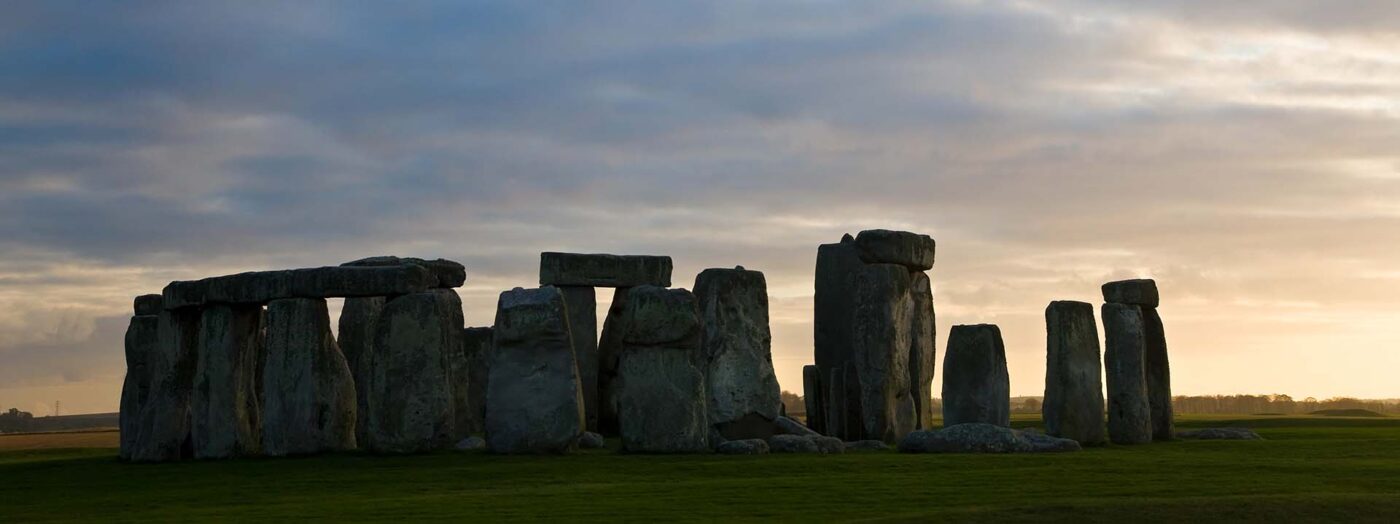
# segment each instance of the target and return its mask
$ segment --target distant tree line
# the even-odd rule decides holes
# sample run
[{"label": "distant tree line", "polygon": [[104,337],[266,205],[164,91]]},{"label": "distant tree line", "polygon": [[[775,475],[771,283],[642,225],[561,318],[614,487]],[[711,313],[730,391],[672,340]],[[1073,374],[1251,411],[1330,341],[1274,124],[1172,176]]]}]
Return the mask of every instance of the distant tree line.
[{"label": "distant tree line", "polygon": [[34,418],[32,414],[28,412],[21,411],[15,408],[10,408],[8,412],[0,413],[0,433],[11,433],[32,431],[34,426]]},{"label": "distant tree line", "polygon": [[[1348,397],[1337,397],[1321,400],[1311,397],[1299,400],[1285,394],[1265,395],[1233,395],[1175,396],[1173,402],[1174,411],[1178,413],[1205,414],[1304,414],[1324,410],[1369,410],[1377,413],[1400,415],[1400,399],[1360,399]],[[1011,398],[1011,409],[1013,413],[1040,413],[1043,397],[1028,397]],[[783,390],[780,395],[788,414],[805,415],[805,404],[802,396]],[[941,401],[935,398],[931,402],[935,413],[941,412]]]}]

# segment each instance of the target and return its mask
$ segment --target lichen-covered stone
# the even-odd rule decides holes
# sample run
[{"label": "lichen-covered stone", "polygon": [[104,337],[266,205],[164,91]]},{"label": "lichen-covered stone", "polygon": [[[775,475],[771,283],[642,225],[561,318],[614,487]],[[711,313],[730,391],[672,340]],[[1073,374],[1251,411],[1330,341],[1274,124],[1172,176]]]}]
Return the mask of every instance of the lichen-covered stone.
[{"label": "lichen-covered stone", "polygon": [[1003,342],[999,328],[994,325],[955,325],[950,332],[944,363],[942,395],[944,427],[972,423],[983,423],[1009,427],[1010,402],[1009,397],[1009,379]]},{"label": "lichen-covered stone", "polygon": [[256,455],[261,452],[262,427],[261,416],[261,371],[264,361],[264,342],[263,311],[260,306],[236,306],[212,304],[203,309],[200,325],[199,346],[191,409],[191,433],[194,457],[199,458],[221,458]]},{"label": "lichen-covered stone", "polygon": [[266,315],[267,332],[265,364],[263,374],[264,415],[263,420],[263,453],[273,456],[297,455],[355,449],[356,393],[351,371],[332,334],[325,300],[309,298],[276,299],[268,304]]},{"label": "lichen-covered stone", "polygon": [[680,453],[705,451],[709,449],[704,375],[695,365],[698,361],[700,321],[696,297],[684,289],[671,290],[652,286],[639,286],[630,290],[625,312],[627,331],[622,334],[623,346],[619,357],[614,389],[620,435],[624,451],[647,453]]},{"label": "lichen-covered stone", "polygon": [[773,420],[777,417],[781,405],[780,390],[772,364],[766,280],[763,273],[738,267],[733,269],[709,268],[696,277],[695,292],[701,314],[701,356],[706,364],[705,373],[709,422],[727,439],[767,438],[772,435]]},{"label": "lichen-covered stone", "polygon": [[1102,444],[1105,440],[1102,371],[1098,333],[1093,306],[1087,303],[1070,301],[1055,301],[1046,308],[1047,342],[1047,371],[1042,413],[1048,433],[1053,436],[1072,439],[1086,445]]},{"label": "lichen-covered stone", "polygon": [[575,450],[578,437],[584,432],[584,410],[581,388],[563,295],[557,288],[547,286],[535,289],[516,288],[502,293],[498,302],[494,331],[494,348],[487,386],[485,431],[489,451],[497,453],[523,454],[565,453]]},{"label": "lichen-covered stone", "polygon": [[371,354],[372,365],[368,382],[367,440],[361,447],[380,453],[409,453],[448,448],[462,437],[456,430],[453,375],[454,359],[460,357],[462,320],[460,299],[452,289],[435,289],[430,291],[399,296],[387,301],[378,319]]},{"label": "lichen-covered stone", "polygon": [[1145,375],[1145,327],[1141,306],[1113,303],[1103,304],[1102,315],[1106,340],[1106,348],[1104,357],[1108,395],[1107,401],[1108,415],[1107,427],[1110,440],[1116,444],[1138,444],[1152,442],[1152,422]]}]

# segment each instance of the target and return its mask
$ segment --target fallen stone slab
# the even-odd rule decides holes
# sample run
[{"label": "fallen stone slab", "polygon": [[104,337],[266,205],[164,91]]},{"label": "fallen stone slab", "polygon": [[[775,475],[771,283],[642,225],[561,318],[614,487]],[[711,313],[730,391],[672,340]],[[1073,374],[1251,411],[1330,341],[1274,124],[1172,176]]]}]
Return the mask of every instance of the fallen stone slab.
[{"label": "fallen stone slab", "polygon": [[540,284],[558,286],[627,287],[646,285],[666,287],[671,286],[672,260],[667,256],[587,254],[552,252],[542,252],[540,266]]},{"label": "fallen stone slab", "polygon": [[350,368],[355,386],[357,403],[356,434],[357,445],[364,448],[370,440],[367,431],[369,419],[370,379],[375,367],[372,355],[375,333],[379,318],[386,302],[385,297],[354,297],[345,299],[338,323],[338,344]]},{"label": "fallen stone slab", "polygon": [[344,267],[375,267],[398,266],[408,264],[422,266],[429,270],[436,282],[432,287],[443,288],[455,288],[463,286],[466,278],[464,265],[451,260],[441,259],[428,260],[410,257],[382,256],[374,256],[340,264]]},{"label": "fallen stone slab", "polygon": [[150,361],[159,349],[159,316],[153,315],[135,315],[130,322],[124,338],[125,359],[127,367],[120,400],[119,424],[120,430],[119,457],[125,460],[130,460],[137,445],[142,419],[142,410],[146,403],[151,385]]},{"label": "fallen stone slab", "polygon": [[779,415],[780,391],[772,363],[767,289],[764,273],[739,267],[705,269],[697,276],[694,291],[701,314],[701,354],[706,382],[708,421],[727,439],[767,438],[773,434],[773,420]]},{"label": "fallen stone slab", "polygon": [[586,431],[578,438],[578,447],[581,449],[602,449],[606,447],[606,442],[603,436],[599,433]]},{"label": "fallen stone slab", "polygon": [[762,439],[744,439],[740,440],[732,440],[724,442],[715,447],[714,451],[718,454],[735,455],[755,455],[768,454],[770,450],[768,443]]},{"label": "fallen stone slab", "polygon": [[767,441],[768,446],[771,453],[820,453],[820,449],[817,442],[812,437],[787,434],[780,434],[769,438]]},{"label": "fallen stone slab", "polygon": [[515,288],[500,295],[495,319],[493,356],[487,385],[485,430],[488,449],[494,453],[517,454],[551,454],[572,452],[577,448],[577,439],[585,430],[582,394],[563,294],[557,288],[548,286],[534,289]]},{"label": "fallen stone slab", "polygon": [[899,443],[898,450],[903,453],[1026,453],[1076,451],[1082,448],[1074,440],[1052,437],[1032,432],[1025,432],[998,425],[981,423],[968,423],[949,426],[938,430],[924,430],[913,432]]},{"label": "fallen stone slab", "polygon": [[1101,289],[1105,302],[1110,303],[1136,305],[1151,308],[1158,307],[1160,299],[1155,281],[1151,279],[1134,279],[1104,283]]},{"label": "fallen stone slab", "polygon": [[860,452],[883,451],[889,450],[890,446],[884,442],[879,440],[859,440],[861,441],[845,442],[845,450],[848,452]]},{"label": "fallen stone slab", "polygon": [[222,458],[259,455],[262,447],[261,370],[264,360],[264,313],[261,306],[237,306],[214,304],[204,307],[200,323],[199,344],[191,410],[191,433],[194,458]]},{"label": "fallen stone slab", "polygon": [[916,271],[925,271],[934,267],[935,241],[929,236],[910,232],[876,229],[861,231],[855,238],[855,244],[859,248],[861,259],[867,263],[882,263],[902,265]]},{"label": "fallen stone slab", "polygon": [[1004,347],[999,327],[988,324],[954,326],[950,332],[947,352],[944,359],[942,395],[944,426],[951,426],[972,423],[983,423],[1009,427],[1010,414],[1009,381]]},{"label": "fallen stone slab", "polygon": [[171,311],[166,309],[157,316],[157,344],[147,360],[150,385],[142,412],[135,445],[131,451],[130,459],[139,462],[159,462],[177,460],[193,456],[189,445],[192,392],[198,352],[199,326],[201,314],[198,310]]},{"label": "fallen stone slab", "polygon": [[841,454],[845,452],[845,442],[838,438],[818,435],[806,437],[814,442],[819,454]]},{"label": "fallen stone slab", "polygon": [[1176,433],[1177,438],[1185,439],[1208,440],[1263,440],[1263,438],[1255,432],[1247,428],[1205,428],[1201,429],[1187,430]]},{"label": "fallen stone slab", "polygon": [[365,387],[369,390],[366,433],[369,439],[361,447],[379,453],[414,453],[447,448],[466,435],[456,432],[455,403],[452,371],[454,360],[461,350],[462,316],[460,299],[452,289],[435,289],[427,292],[402,295],[387,301],[378,319],[371,354],[372,367]]},{"label": "fallen stone slab", "polygon": [[237,304],[265,304],[274,300],[289,298],[312,298],[392,296],[425,291],[435,286],[437,281],[430,271],[421,265],[409,265],[374,267],[328,267],[288,270],[250,272],[191,281],[174,281],[163,289],[163,306],[168,310],[214,303]]},{"label": "fallen stone slab", "polygon": [[325,299],[291,298],[271,301],[267,307],[266,361],[263,370],[263,453],[272,456],[301,455],[355,449],[356,393],[351,371],[332,334]]},{"label": "fallen stone slab", "polygon": [[1152,442],[1152,421],[1145,374],[1145,329],[1143,313],[1141,306],[1113,303],[1102,305],[1101,315],[1103,320],[1106,342],[1104,358],[1107,390],[1107,426],[1109,438],[1114,444],[1137,444]]},{"label": "fallen stone slab", "polygon": [[773,422],[773,431],[777,434],[803,436],[821,436],[821,434],[788,417],[778,416]]},{"label": "fallen stone slab", "polygon": [[1098,332],[1093,306],[1089,303],[1070,301],[1057,301],[1049,304],[1045,312],[1047,331],[1047,369],[1042,414],[1048,434],[1059,437],[1073,439],[1087,446],[1105,443],[1103,385]]},{"label": "fallen stone slab", "polygon": [[159,294],[148,294],[135,297],[133,304],[134,313],[136,316],[157,315],[163,308],[163,296]]}]

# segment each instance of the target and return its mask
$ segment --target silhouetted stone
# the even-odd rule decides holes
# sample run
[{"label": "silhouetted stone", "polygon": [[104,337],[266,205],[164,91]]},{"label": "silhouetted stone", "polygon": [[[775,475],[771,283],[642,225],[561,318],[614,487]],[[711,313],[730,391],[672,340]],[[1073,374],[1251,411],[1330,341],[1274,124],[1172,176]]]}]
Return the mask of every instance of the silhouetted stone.
[{"label": "silhouetted stone", "polygon": [[135,445],[131,451],[131,460],[142,462],[168,461],[191,457],[190,424],[193,381],[197,363],[199,322],[202,314],[197,310],[173,311],[167,310],[158,314],[157,345],[146,361],[150,382]]},{"label": "silhouetted stone", "polygon": [[260,371],[264,361],[264,344],[263,311],[261,306],[234,306],[214,304],[204,308],[200,324],[199,345],[191,409],[191,433],[194,457],[199,458],[221,458],[260,454],[262,433],[260,397],[262,388]]},{"label": "silhouetted stone", "polygon": [[152,381],[150,363],[158,349],[160,317],[154,314],[133,316],[125,335],[125,356],[127,368],[122,391],[119,418],[120,435],[119,452],[120,458],[129,460],[137,446],[142,420],[142,411],[147,401]]},{"label": "silhouetted stone", "polygon": [[502,293],[498,302],[494,331],[494,351],[487,384],[486,437],[489,449],[496,453],[563,453],[575,450],[577,439],[584,431],[584,409],[580,384],[563,294],[556,288],[547,286],[535,289],[516,288]]},{"label": "silhouetted stone", "polygon": [[1160,316],[1155,308],[1143,308],[1144,328],[1144,369],[1154,441],[1167,441],[1172,439],[1175,433],[1174,426],[1169,359],[1163,324]]},{"label": "silhouetted stone", "polygon": [[378,319],[371,354],[372,368],[366,385],[368,389],[367,440],[360,446],[378,453],[412,453],[447,448],[464,436],[456,432],[452,373],[454,354],[460,354],[462,322],[460,299],[452,289],[438,289],[430,291],[399,296],[387,301]]},{"label": "silhouetted stone", "polygon": [[139,316],[158,315],[160,311],[164,309],[162,295],[156,294],[148,294],[135,297],[133,303],[134,315]]},{"label": "silhouetted stone", "polygon": [[803,370],[803,394],[806,413],[807,426],[820,433],[826,431],[825,418],[826,405],[824,392],[818,367],[814,365],[804,365]]},{"label": "silhouetted stone", "polygon": [[[486,396],[493,350],[493,329],[489,327],[475,327],[463,329],[463,352],[467,361],[468,375],[467,383],[469,388],[468,400],[467,427],[458,429],[469,434],[484,432]],[[459,422],[463,419],[458,417]]]},{"label": "silhouetted stone", "polygon": [[769,447],[767,442],[762,439],[745,439],[741,440],[733,440],[724,442],[715,447],[715,452],[719,454],[736,455],[757,455],[769,453]]},{"label": "silhouetted stone", "polygon": [[191,281],[173,281],[163,289],[164,308],[171,309],[214,303],[239,304],[262,304],[285,298],[311,298],[389,296],[425,291],[437,285],[437,278],[423,266],[409,264],[396,266],[370,267],[328,267],[288,270],[250,272]]},{"label": "silhouetted stone", "polygon": [[895,443],[915,427],[917,418],[915,406],[910,389],[909,351],[912,345],[913,301],[910,293],[911,277],[906,267],[890,264],[868,264],[857,275],[853,358],[860,380],[860,409],[865,436]]},{"label": "silhouetted stone", "polygon": [[263,375],[264,414],[263,421],[263,452],[272,456],[294,455],[355,449],[356,397],[352,374],[332,335],[325,300],[309,298],[276,299],[268,304],[266,316],[267,331],[266,360]]},{"label": "silhouetted stone", "polygon": [[374,367],[372,351],[377,323],[386,302],[385,297],[354,297],[345,299],[339,321],[338,334],[338,344],[351,370],[357,396],[356,440],[359,447],[367,447],[370,438],[367,431],[369,419],[370,380]]},{"label": "silhouetted stone", "polygon": [[1136,305],[1152,308],[1159,307],[1159,294],[1154,280],[1148,279],[1136,279],[1105,283],[1102,287],[1102,291],[1105,303]]},{"label": "silhouetted stone", "polygon": [[709,450],[704,376],[696,367],[700,330],[697,302],[694,295],[683,289],[670,290],[653,286],[631,288],[623,315],[626,319],[614,388],[620,434],[624,450],[631,452],[656,453],[699,452]]},{"label": "silhouetted stone", "polygon": [[787,434],[780,434],[769,438],[767,441],[768,446],[771,453],[819,453],[820,449],[816,441],[811,437]]},{"label": "silhouetted stone", "polygon": [[790,418],[780,416],[775,419],[773,423],[773,432],[777,434],[783,434],[803,436],[821,436],[819,433],[805,426]]},{"label": "silhouetted stone", "polygon": [[598,345],[598,431],[606,435],[618,435],[618,418],[614,383],[617,375],[618,360],[624,346],[623,335],[627,330],[625,313],[627,301],[631,288],[620,288],[615,291],[601,331],[601,335]]},{"label": "silhouetted stone", "polygon": [[833,368],[827,386],[827,434],[847,440],[859,440],[865,437],[863,420],[861,416],[861,386],[858,372],[854,363]]},{"label": "silhouetted stone", "polygon": [[435,282],[431,287],[442,288],[454,288],[461,287],[465,282],[466,277],[464,266],[457,262],[444,259],[427,260],[419,258],[388,256],[376,256],[361,259],[342,264],[343,267],[375,267],[396,266],[408,264],[421,266],[429,270]]},{"label": "silhouetted stone", "polygon": [[1188,430],[1177,433],[1176,437],[1184,439],[1211,440],[1263,440],[1263,438],[1255,432],[1246,428],[1204,428],[1200,429]]},{"label": "silhouetted stone", "polygon": [[1106,348],[1104,357],[1107,383],[1108,431],[1110,440],[1117,444],[1136,444],[1152,442],[1152,423],[1144,368],[1145,348],[1144,319],[1141,306],[1109,303],[1102,306],[1102,314],[1106,339]]},{"label": "silhouetted stone", "polygon": [[999,329],[996,325],[956,325],[951,330],[944,362],[942,395],[943,407],[944,427],[972,423],[982,423],[1009,427],[1009,380],[1004,347]]},{"label": "silhouetted stone", "polygon": [[767,291],[763,272],[745,270],[741,265],[733,269],[707,268],[696,277],[695,290],[702,318],[701,355],[708,366],[702,370],[707,381],[708,421],[727,439],[767,438],[772,435],[772,423],[781,406],[780,391],[772,364]]},{"label": "silhouetted stone", "polygon": [[585,432],[578,438],[578,447],[581,449],[601,449],[606,447],[606,441],[602,435],[594,432]]},{"label": "silhouetted stone", "polygon": [[917,271],[925,271],[934,267],[935,243],[931,237],[910,232],[875,229],[862,231],[855,237],[855,244],[859,247],[861,259],[867,263],[876,264],[898,264]]},{"label": "silhouetted stone", "polygon": [[865,267],[853,240],[847,235],[841,243],[819,245],[816,263],[813,305],[814,351],[815,364],[825,377],[851,360],[851,348],[854,344],[855,298],[855,277]]},{"label": "silhouetted stone", "polygon": [[1070,301],[1055,301],[1046,308],[1047,342],[1047,371],[1042,413],[1047,432],[1053,436],[1072,439],[1086,445],[1099,444],[1105,442],[1103,385],[1098,332],[1092,304]]},{"label": "silhouetted stone", "polygon": [[939,430],[925,430],[913,432],[899,443],[899,451],[905,453],[1016,453],[1078,451],[1081,445],[1072,440],[1019,431],[1003,426],[981,423],[966,423],[948,426]]},{"label": "silhouetted stone", "polygon": [[932,427],[933,414],[931,390],[936,368],[936,328],[933,296],[929,277],[924,272],[913,272],[910,290],[913,305],[910,336],[911,340],[908,359],[910,380],[910,391],[915,407],[915,428],[927,429]]},{"label": "silhouetted stone", "polygon": [[584,286],[558,286],[564,297],[567,307],[575,355],[577,360],[585,408],[585,422],[588,431],[596,431],[598,424],[598,372],[599,368],[596,288]]},{"label": "silhouetted stone", "polygon": [[645,285],[667,287],[671,285],[672,262],[670,257],[660,256],[561,253],[557,252],[545,252],[541,254],[540,271],[540,285],[610,287],[631,287]]}]

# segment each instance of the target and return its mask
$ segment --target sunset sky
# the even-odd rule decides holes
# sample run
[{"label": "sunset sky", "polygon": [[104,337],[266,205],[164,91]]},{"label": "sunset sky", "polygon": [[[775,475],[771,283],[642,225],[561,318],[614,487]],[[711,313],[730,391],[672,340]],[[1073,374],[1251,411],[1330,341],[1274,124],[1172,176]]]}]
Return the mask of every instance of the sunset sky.
[{"label": "sunset sky", "polygon": [[116,411],[124,367],[122,341],[134,295],[157,292],[169,281],[251,270],[328,265],[379,254],[451,258],[469,269],[463,294],[468,325],[489,325],[500,290],[537,284],[538,253],[545,250],[670,255],[675,259],[674,286],[690,288],[702,268],[741,265],[768,275],[777,375],[784,389],[801,391],[800,366],[811,362],[813,272],[817,245],[869,228],[902,229],[933,235],[939,360],[952,324],[997,323],[1004,332],[1014,396],[1043,393],[1046,306],[1053,299],[1099,302],[1101,282],[1149,276],[1160,284],[1176,394],[1287,393],[1296,396],[1400,397],[1400,5],[1380,1],[1022,1],[870,2],[413,2],[364,5],[338,2],[16,2],[0,18],[0,405],[47,414],[57,399],[68,413]]}]

